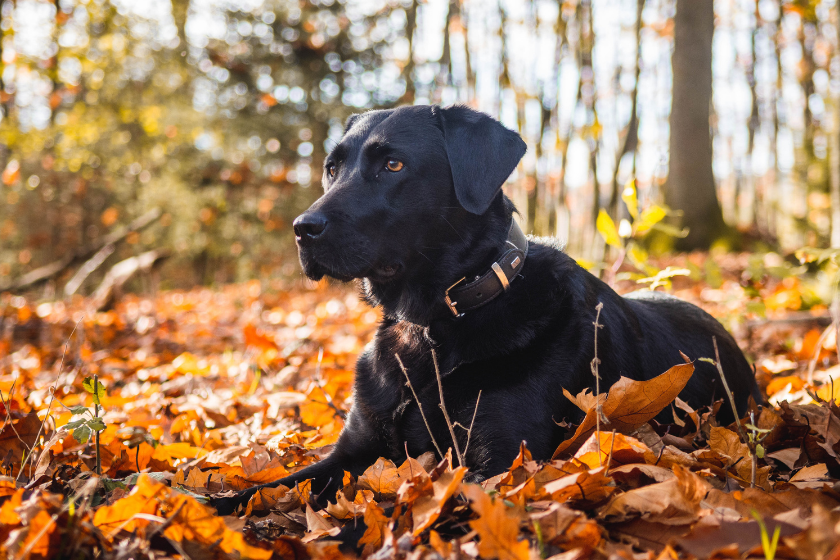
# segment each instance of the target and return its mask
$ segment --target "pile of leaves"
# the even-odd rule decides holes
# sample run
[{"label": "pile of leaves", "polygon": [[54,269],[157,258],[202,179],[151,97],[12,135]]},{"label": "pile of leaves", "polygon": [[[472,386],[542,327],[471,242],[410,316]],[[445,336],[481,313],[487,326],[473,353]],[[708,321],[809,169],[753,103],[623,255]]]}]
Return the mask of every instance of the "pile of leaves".
[{"label": "pile of leaves", "polygon": [[[837,370],[836,343],[819,306],[792,323],[784,318],[798,310],[778,305],[782,293],[792,299],[797,286],[780,278],[756,289],[742,281],[743,261],[714,288],[682,278],[676,292],[723,316],[758,300],[772,312],[769,319],[747,316],[752,325],[739,328],[772,404],[753,408],[737,424],[721,425],[717,415],[726,402],[696,411],[675,397],[694,370],[692,363],[679,364],[646,383],[623,379],[606,394],[565,395],[587,414],[548,463],[533,462],[525,443],[506,473],[478,482],[448,454],[441,460],[429,454],[396,464],[381,458],[357,478],[346,473],[341,488],[325,509],[319,509],[308,483],[259,491],[236,516],[221,517],[206,503],[209,496],[276,480],[329,454],[352,402],[353,363],[380,318],[350,290],[321,283],[288,290],[248,283],[211,291],[165,292],[152,297],[125,296],[111,312],[90,313],[85,299],[35,304],[19,296],[0,296],[0,558],[96,557],[105,558],[375,558],[499,558],[504,560],[608,558],[840,558],[840,410],[832,375]],[[663,425],[652,418],[665,408],[673,409],[673,422]]]}]

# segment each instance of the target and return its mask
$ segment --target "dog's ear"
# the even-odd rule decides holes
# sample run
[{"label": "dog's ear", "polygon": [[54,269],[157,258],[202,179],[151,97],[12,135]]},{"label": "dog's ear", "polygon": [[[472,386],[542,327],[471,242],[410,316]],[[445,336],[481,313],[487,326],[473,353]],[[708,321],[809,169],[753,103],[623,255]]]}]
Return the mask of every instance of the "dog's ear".
[{"label": "dog's ear", "polygon": [[343,134],[347,133],[361,116],[361,114],[353,114],[348,117],[345,123]]},{"label": "dog's ear", "polygon": [[526,145],[518,133],[508,129],[499,122],[487,115],[464,106],[455,106],[439,110],[445,139],[445,148],[450,164],[455,191],[458,200],[465,209],[474,214],[481,215],[486,211],[506,180],[516,167],[526,150]]}]

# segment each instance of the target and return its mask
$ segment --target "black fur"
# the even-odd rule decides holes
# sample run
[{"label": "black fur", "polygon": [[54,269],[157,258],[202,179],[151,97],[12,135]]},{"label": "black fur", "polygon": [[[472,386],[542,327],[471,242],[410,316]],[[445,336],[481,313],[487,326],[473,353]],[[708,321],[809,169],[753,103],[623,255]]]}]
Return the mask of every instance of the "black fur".
[{"label": "black fur", "polygon": [[[638,380],[651,379],[683,361],[680,350],[693,359],[714,356],[712,337],[717,337],[723,368],[741,412],[756,387],[753,372],[734,340],[716,320],[697,307],[662,293],[641,292],[623,297],[582,268],[550,239],[532,239],[522,274],[512,282],[510,290],[491,303],[455,319],[443,302],[444,290],[460,278],[483,274],[502,252],[514,207],[499,190],[526,150],[520,137],[489,117],[465,107],[412,106],[354,116],[342,141],[325,160],[325,193],[295,224],[303,270],[311,278],[361,279],[365,300],[383,308],[384,318],[375,337],[357,362],[354,404],[335,450],[324,460],[275,483],[287,485],[312,477],[314,491],[331,500],[345,470],[358,475],[381,455],[397,462],[435,449],[394,354],[402,358],[437,441],[445,451],[452,441],[441,410],[430,350],[435,349],[440,362],[447,409],[453,421],[468,426],[482,391],[466,462],[476,477],[493,476],[509,467],[523,439],[536,460],[549,459],[566,434],[555,422],[580,420],[582,413],[563,396],[563,388],[574,394],[594,385],[589,363],[594,355],[594,325],[597,303],[603,303],[598,340],[602,389],[624,376]],[[680,397],[696,408],[724,396],[715,367],[707,363],[695,362],[696,370]],[[252,488],[236,496],[213,501],[220,513],[228,513],[257,491]],[[405,164],[397,173],[385,168],[390,159]],[[466,431],[455,427],[461,450],[466,446]]]}]

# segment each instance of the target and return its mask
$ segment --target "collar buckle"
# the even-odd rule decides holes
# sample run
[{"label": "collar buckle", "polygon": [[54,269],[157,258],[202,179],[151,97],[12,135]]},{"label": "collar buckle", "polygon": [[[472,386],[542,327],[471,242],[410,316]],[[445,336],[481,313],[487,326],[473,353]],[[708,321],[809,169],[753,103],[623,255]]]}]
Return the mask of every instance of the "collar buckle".
[{"label": "collar buckle", "polygon": [[449,292],[459,284],[464,281],[465,281],[465,277],[462,277],[448,288],[445,292],[445,302],[448,307],[455,317],[459,317],[461,315],[458,311],[456,307],[459,302],[452,301],[450,297]]}]

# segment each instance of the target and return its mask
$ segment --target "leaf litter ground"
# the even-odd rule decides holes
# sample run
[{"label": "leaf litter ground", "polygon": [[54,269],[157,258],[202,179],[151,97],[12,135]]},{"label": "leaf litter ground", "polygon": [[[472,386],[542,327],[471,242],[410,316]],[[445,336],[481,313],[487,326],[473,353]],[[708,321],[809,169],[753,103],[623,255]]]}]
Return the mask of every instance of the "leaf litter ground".
[{"label": "leaf litter ground", "polygon": [[[464,482],[468,470],[427,455],[396,464],[381,458],[356,479],[348,474],[330,506],[318,511],[307,484],[260,491],[237,516],[220,517],[206,505],[206,496],[273,481],[328,454],[351,406],[352,365],[380,318],[347,288],[318,284],[287,290],[264,290],[255,282],[222,288],[162,293],[153,298],[125,296],[111,312],[88,313],[85,301],[34,304],[20,297],[2,296],[0,346],[0,558],[234,558],[331,559],[359,556],[377,558],[499,558],[503,560],[611,558],[840,558],[840,409],[833,401],[840,393],[834,329],[825,327],[826,307],[808,303],[809,293],[795,278],[744,280],[746,257],[726,256],[715,287],[688,279],[675,280],[675,294],[698,303],[725,322],[749,353],[771,403],[741,421],[761,442],[755,463],[735,425],[720,426],[715,417],[723,402],[697,411],[674,399],[694,367],[680,363],[647,383],[623,380],[607,396],[567,395],[587,416],[547,464],[533,461],[525,444],[508,471],[478,485]],[[94,405],[93,377],[106,388],[99,396],[102,420],[90,422]],[[675,410],[673,423],[662,425],[651,419],[666,405]],[[105,424],[99,436],[101,476],[96,476],[95,430]],[[355,547],[338,544],[352,534]],[[763,310],[765,319],[744,310]]]}]

